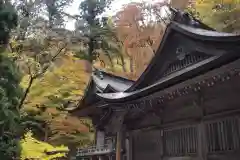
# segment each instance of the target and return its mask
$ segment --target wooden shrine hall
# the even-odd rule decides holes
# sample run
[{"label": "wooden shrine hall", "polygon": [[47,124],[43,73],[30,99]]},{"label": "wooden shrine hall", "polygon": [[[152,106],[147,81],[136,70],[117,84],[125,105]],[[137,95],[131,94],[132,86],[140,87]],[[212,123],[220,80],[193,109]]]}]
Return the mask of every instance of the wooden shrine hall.
[{"label": "wooden shrine hall", "polygon": [[93,124],[96,128],[96,142],[95,146],[83,149],[79,149],[77,159],[126,160],[240,160],[240,36],[233,34],[217,32],[207,26],[184,13],[176,11],[173,16],[172,20],[167,26],[165,34],[153,59],[137,81],[133,81],[115,76],[96,69],[93,73],[86,92],[78,107],[71,111],[72,114],[81,117],[88,117],[92,119]]}]

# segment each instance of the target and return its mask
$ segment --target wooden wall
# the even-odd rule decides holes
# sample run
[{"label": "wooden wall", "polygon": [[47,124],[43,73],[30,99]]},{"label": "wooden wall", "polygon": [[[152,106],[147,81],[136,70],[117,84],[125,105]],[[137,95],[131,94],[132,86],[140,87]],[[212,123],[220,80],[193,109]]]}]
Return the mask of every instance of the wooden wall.
[{"label": "wooden wall", "polygon": [[187,124],[164,129],[152,129],[144,131],[140,130],[131,132],[132,140],[133,138],[132,147],[132,159],[135,160],[177,160],[225,160],[227,156],[229,160],[233,160],[240,159],[240,117],[237,116],[224,117],[226,118],[217,119],[209,121],[203,121],[197,124],[191,125],[187,125]]},{"label": "wooden wall", "polygon": [[158,130],[151,130],[149,131],[137,131],[132,133],[132,145],[133,149],[132,158],[135,160],[150,160],[159,159],[159,158],[161,155],[159,151],[159,148],[161,148],[160,137],[160,131]]},{"label": "wooden wall", "polygon": [[[240,160],[240,101],[239,97],[240,93],[240,87],[239,78],[235,78],[226,83],[219,84],[214,87],[201,91],[205,97],[203,103],[199,106],[194,105],[194,100],[198,99],[198,94],[194,95],[186,96],[184,98],[173,101],[166,104],[162,119],[147,115],[139,124],[138,129],[148,124],[149,128],[141,129],[129,132],[133,139],[132,146],[132,160]],[[204,109],[206,113],[202,113]],[[152,126],[149,124],[155,124]]]}]

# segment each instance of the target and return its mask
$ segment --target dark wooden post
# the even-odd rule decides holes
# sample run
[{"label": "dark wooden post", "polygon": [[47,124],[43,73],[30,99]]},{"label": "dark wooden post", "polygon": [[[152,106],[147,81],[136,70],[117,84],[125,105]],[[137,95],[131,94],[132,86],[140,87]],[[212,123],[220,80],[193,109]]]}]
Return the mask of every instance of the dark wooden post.
[{"label": "dark wooden post", "polygon": [[195,106],[196,104],[197,108],[201,110],[202,116],[200,121],[197,127],[198,133],[198,156],[200,160],[207,160],[207,148],[206,131],[205,124],[203,120],[204,116],[206,116],[206,113],[204,103],[204,96],[203,92],[199,92],[197,98],[198,98],[196,102],[195,101]]},{"label": "dark wooden post", "polygon": [[115,116],[112,116],[112,118],[109,126],[108,126],[111,131],[117,135],[116,140],[116,160],[121,160],[122,143],[123,125],[122,127],[124,119],[126,112],[124,109],[123,111],[119,111],[115,113]]},{"label": "dark wooden post", "polygon": [[102,156],[100,156],[102,155],[98,156],[98,160],[102,160]]},{"label": "dark wooden post", "polygon": [[162,160],[164,156],[164,144],[163,141],[164,141],[163,137],[164,139],[163,134],[163,129],[161,129],[160,132],[160,141],[159,139],[160,147],[160,157],[161,155],[160,160]]},{"label": "dark wooden post", "polygon": [[121,129],[117,132],[117,136],[116,151],[116,160],[121,160],[121,156],[122,144],[122,129]]},{"label": "dark wooden post", "polygon": [[127,155],[127,160],[132,160],[132,134],[130,133],[128,133],[128,137],[126,141],[126,148],[125,146]]},{"label": "dark wooden post", "polygon": [[198,155],[200,160],[207,160],[207,149],[206,140],[205,127],[204,123],[201,121],[199,125],[198,123]]}]

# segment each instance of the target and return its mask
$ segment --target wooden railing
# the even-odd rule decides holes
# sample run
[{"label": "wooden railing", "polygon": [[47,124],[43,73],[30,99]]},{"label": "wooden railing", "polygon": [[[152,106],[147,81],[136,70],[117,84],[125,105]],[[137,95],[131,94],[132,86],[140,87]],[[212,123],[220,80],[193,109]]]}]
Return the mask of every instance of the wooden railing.
[{"label": "wooden railing", "polygon": [[102,146],[93,146],[86,148],[82,149],[84,148],[78,148],[77,155],[78,156],[86,156],[97,155],[101,155],[110,153],[115,151],[115,149],[112,145],[106,144]]}]

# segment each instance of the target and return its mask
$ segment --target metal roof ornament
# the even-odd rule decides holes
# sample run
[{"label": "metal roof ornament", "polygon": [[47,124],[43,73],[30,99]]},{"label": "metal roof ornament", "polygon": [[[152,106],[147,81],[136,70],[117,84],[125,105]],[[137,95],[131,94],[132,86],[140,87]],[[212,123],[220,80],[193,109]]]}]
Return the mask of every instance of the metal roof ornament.
[{"label": "metal roof ornament", "polygon": [[102,80],[104,79],[104,77],[102,71],[94,67],[94,69],[93,74],[97,76]]},{"label": "metal roof ornament", "polygon": [[184,49],[183,47],[178,47],[176,50],[177,59],[180,60],[186,59],[185,58],[187,54]]}]

